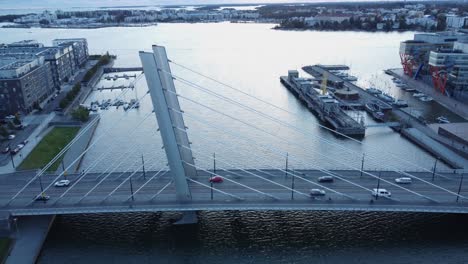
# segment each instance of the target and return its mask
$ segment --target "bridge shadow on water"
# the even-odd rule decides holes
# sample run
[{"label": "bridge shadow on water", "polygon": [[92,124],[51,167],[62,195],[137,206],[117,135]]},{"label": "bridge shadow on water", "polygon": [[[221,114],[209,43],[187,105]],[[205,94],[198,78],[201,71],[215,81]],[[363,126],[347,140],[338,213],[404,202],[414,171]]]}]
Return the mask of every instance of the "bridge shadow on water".
[{"label": "bridge shadow on water", "polygon": [[271,211],[265,212],[243,211],[220,211],[216,212],[199,212],[199,223],[194,225],[176,226],[172,224],[179,214],[169,212],[157,213],[97,214],[59,216],[56,221],[45,244],[38,263],[62,263],[65,256],[68,263],[245,263],[414,263],[465,263],[468,258],[468,215],[419,213],[395,213],[304,211]]}]

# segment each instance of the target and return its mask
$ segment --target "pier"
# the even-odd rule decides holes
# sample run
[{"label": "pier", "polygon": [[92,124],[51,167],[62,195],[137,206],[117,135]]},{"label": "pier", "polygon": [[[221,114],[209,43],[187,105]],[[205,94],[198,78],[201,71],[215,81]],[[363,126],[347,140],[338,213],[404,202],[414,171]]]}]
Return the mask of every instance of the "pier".
[{"label": "pier", "polygon": [[111,68],[107,67],[109,68],[104,68],[103,71],[105,73],[125,72],[139,71],[143,72],[143,68],[141,67],[131,67],[117,68],[113,67]]},{"label": "pier", "polygon": [[296,86],[297,85],[291,81],[289,76],[281,76],[280,79],[281,83],[306,105],[308,109],[312,111],[322,122],[326,123],[339,133],[349,136],[354,136],[363,137],[365,134],[365,127],[349,116],[339,107],[335,107],[336,100],[329,98],[322,98],[315,90],[311,88],[306,92]]}]

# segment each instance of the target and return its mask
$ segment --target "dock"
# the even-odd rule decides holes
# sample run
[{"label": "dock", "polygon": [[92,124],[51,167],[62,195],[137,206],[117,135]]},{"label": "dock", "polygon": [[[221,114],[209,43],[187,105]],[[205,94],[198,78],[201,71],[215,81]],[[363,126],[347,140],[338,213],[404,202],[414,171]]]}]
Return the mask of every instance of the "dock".
[{"label": "dock", "polygon": [[103,72],[106,73],[124,72],[128,72],[137,71],[143,72],[143,68],[141,67],[131,67],[119,68],[111,67],[107,67],[103,69]]},{"label": "dock", "polygon": [[323,122],[327,124],[337,132],[348,136],[361,137],[365,136],[365,127],[361,124],[349,116],[339,107],[332,108],[328,106],[331,102],[329,98],[322,99],[318,93],[313,89],[309,89],[309,91],[305,92],[299,88],[296,84],[291,82],[288,76],[281,76],[280,79],[281,83],[290,91],[310,110]]}]

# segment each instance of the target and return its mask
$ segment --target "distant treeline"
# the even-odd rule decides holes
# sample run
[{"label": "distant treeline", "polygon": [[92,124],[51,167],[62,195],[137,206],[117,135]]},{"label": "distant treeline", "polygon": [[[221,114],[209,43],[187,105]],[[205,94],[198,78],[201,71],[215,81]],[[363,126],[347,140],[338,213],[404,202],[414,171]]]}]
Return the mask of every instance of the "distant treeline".
[{"label": "distant treeline", "polygon": [[14,20],[15,19],[20,18],[24,16],[27,16],[23,14],[24,15],[4,15],[0,16],[0,22],[13,22]]}]

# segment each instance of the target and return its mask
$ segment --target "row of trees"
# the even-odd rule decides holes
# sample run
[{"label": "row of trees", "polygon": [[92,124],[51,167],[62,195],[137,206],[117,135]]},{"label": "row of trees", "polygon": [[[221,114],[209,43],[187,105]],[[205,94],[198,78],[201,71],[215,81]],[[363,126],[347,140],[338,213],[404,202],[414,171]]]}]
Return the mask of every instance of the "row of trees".
[{"label": "row of trees", "polygon": [[[115,58],[116,57],[111,55],[107,52],[106,54],[98,57],[98,63],[91,68],[85,75],[83,79],[83,82],[89,82],[94,75],[95,75],[98,70],[100,66],[102,66],[106,65],[110,63],[111,59]],[[94,58],[97,58],[95,55]]]},{"label": "row of trees", "polygon": [[69,104],[73,102],[76,97],[79,93],[81,89],[81,85],[82,84],[78,83],[74,85],[74,86],[61,101],[60,100],[59,106],[63,109],[69,106]]},{"label": "row of trees", "polygon": [[[445,15],[437,15],[437,26],[424,27],[424,26],[413,24],[407,24],[404,16],[399,17],[396,22],[390,21],[384,21],[379,17],[361,19],[352,17],[341,22],[322,21],[313,25],[306,24],[303,20],[295,19],[289,19],[283,20],[277,28],[292,29],[303,29],[326,30],[338,31],[349,30],[358,30],[373,31],[377,30],[377,23],[383,23],[383,28],[381,29],[385,31],[400,30],[411,30],[434,31],[443,31],[446,27]],[[398,27],[393,28],[396,23],[398,23]]]}]

